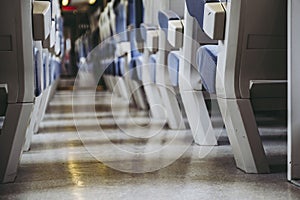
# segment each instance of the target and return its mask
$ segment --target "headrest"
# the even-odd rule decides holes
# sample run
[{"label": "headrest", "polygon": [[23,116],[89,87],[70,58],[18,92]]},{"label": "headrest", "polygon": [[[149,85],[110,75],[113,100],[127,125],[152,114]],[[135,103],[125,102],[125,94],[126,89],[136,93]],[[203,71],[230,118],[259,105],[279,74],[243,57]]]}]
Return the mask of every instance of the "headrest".
[{"label": "headrest", "polygon": [[204,9],[205,3],[215,2],[219,2],[219,0],[186,0],[186,4],[189,14],[197,20],[199,25],[203,30],[203,19]]}]

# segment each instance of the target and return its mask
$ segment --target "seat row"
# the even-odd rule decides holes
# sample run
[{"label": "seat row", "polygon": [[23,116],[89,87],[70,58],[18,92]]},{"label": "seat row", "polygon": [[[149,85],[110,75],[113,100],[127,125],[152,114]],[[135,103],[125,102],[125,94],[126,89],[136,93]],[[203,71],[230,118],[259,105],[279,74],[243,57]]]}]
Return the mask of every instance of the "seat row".
[{"label": "seat row", "polygon": [[[165,120],[169,128],[179,130],[190,128],[193,134],[195,143],[199,145],[218,145],[218,133],[225,128],[231,145],[237,167],[248,173],[269,173],[270,169],[260,136],[255,113],[265,111],[286,111],[287,71],[286,44],[286,12],[287,2],[283,0],[272,1],[268,0],[232,0],[228,1],[208,0],[201,1],[193,0],[163,0],[158,2],[153,0],[124,0],[122,1],[110,1],[100,14],[99,23],[100,44],[86,57],[93,57],[89,65],[95,70],[99,70],[104,73],[103,77],[107,88],[125,99],[130,103],[135,102],[140,109],[149,109],[153,119]],[[215,115],[219,121],[215,126]]]},{"label": "seat row", "polygon": [[[15,179],[19,162],[23,151],[28,151],[30,148],[31,139],[34,133],[38,132],[39,125],[44,115],[48,102],[56,88],[60,74],[61,64],[61,58],[63,54],[64,45],[63,32],[63,21],[60,12],[60,8],[58,0],[44,1],[30,1],[15,0],[2,3],[0,16],[1,26],[0,56],[3,61],[1,65],[0,74],[1,101],[0,105],[1,109],[1,123],[0,146],[1,150],[0,159],[0,182],[10,182]],[[12,26],[17,23],[21,26]]]}]

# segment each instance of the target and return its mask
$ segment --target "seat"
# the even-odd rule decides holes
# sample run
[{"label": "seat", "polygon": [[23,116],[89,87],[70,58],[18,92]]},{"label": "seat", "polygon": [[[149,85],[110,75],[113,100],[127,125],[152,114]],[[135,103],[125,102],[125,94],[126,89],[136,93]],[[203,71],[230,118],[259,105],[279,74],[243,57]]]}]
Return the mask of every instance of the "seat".
[{"label": "seat", "polygon": [[[229,4],[221,4],[226,12],[225,39],[219,43],[218,47],[213,50],[211,48],[201,47],[198,52],[198,62],[202,83],[208,92],[212,93],[216,92],[218,102],[228,135],[233,151],[237,167],[248,173],[265,173],[269,172],[269,167],[259,135],[258,130],[253,111],[257,105],[263,103],[263,109],[282,109],[284,106],[284,96],[279,95],[284,87],[284,79],[286,75],[285,64],[286,58],[286,51],[284,43],[285,39],[286,7],[286,1],[278,1],[274,4],[267,0],[264,1],[233,1]],[[191,0],[186,0],[187,7],[191,15],[195,17],[200,26],[203,25],[203,18],[201,21],[201,17],[206,17],[198,11],[204,9],[203,2],[198,2]],[[262,87],[267,91],[270,87],[277,94],[267,95],[271,92],[261,92]],[[242,38],[246,40],[243,43]],[[217,68],[215,63],[217,59]],[[256,15],[252,15],[255,11]],[[242,25],[243,29],[239,29]],[[267,10],[271,12],[264,12]]]},{"label": "seat", "polygon": [[[56,89],[60,75],[61,65],[61,59],[58,57],[62,57],[64,52],[63,29],[63,21],[60,15],[58,3],[57,1],[52,1],[52,26],[57,27],[51,30],[50,35],[47,40],[51,37],[53,31],[58,36],[48,43],[46,49],[44,46],[45,43],[40,41],[34,41],[34,49],[35,75],[35,93],[34,107],[31,115],[31,119],[26,131],[25,140],[23,147],[23,151],[29,151],[32,138],[33,134],[38,132],[39,126],[44,117],[49,100],[51,99]],[[51,61],[52,59],[56,61],[56,66],[52,67]],[[53,48],[51,49],[55,51],[49,51],[48,48]]]},{"label": "seat", "polygon": [[110,12],[113,16],[113,10],[112,5],[104,7],[104,8],[100,15],[98,25],[100,29],[99,31],[100,37],[100,45],[99,45],[97,54],[101,57],[99,58],[100,62],[100,68],[104,69],[104,71],[103,78],[106,86],[109,90],[110,91],[115,93],[120,96],[122,95],[121,90],[120,92],[119,87],[115,87],[116,83],[117,83],[117,79],[115,76],[116,67],[114,61],[115,43],[111,36],[113,35],[112,30],[114,29],[115,31],[115,25],[114,27],[111,25],[114,20],[110,20],[109,15],[110,17]]},{"label": "seat", "polygon": [[[213,96],[209,95],[202,87],[206,88],[205,83],[206,79],[210,83],[212,83],[214,79],[215,73],[210,73],[209,68],[216,69],[216,63],[214,45],[218,42],[208,38],[201,28],[199,21],[202,21],[203,14],[200,12],[204,9],[197,4],[203,4],[203,1],[186,1],[184,20],[184,29],[178,20],[177,23],[169,21],[170,28],[169,29],[170,34],[178,30],[183,30],[183,37],[179,33],[178,35],[174,34],[168,40],[173,39],[173,43],[175,45],[174,36],[179,38],[176,40],[183,38],[182,46],[177,56],[180,59],[178,73],[176,73],[176,62],[173,66],[171,81],[173,76],[173,85],[179,85],[180,94],[194,139],[195,143],[199,145],[213,146],[218,144],[216,137],[220,131],[219,126],[217,127],[213,126],[211,118],[211,114],[208,109],[207,106],[208,101],[215,101]],[[209,71],[209,77],[207,77],[205,70],[201,74],[200,70],[204,68]],[[206,67],[208,62],[210,66]],[[214,83],[212,88],[214,88]],[[214,91],[214,89],[209,91]]]},{"label": "seat", "polygon": [[[23,1],[5,2],[7,1],[1,3],[0,12],[1,35],[0,52],[0,59],[3,61],[0,65],[0,88],[5,89],[5,95],[7,99],[3,105],[0,105],[1,108],[5,108],[4,116],[1,117],[2,125],[0,137],[0,183],[13,182],[17,173],[18,166],[22,152],[22,147],[25,140],[26,129],[29,122],[34,103],[35,93],[33,51],[33,19],[32,14],[33,10],[31,1]],[[43,32],[42,36],[47,36],[47,35],[44,29]],[[15,8],[20,8],[18,13]],[[12,24],[18,24],[18,26],[12,26]],[[46,7],[48,10],[50,7]]]},{"label": "seat", "polygon": [[159,33],[159,43],[158,58],[156,66],[156,82],[159,86],[159,89],[162,96],[163,103],[166,109],[167,113],[168,120],[168,124],[171,129],[187,129],[182,115],[182,112],[179,106],[179,103],[175,94],[176,94],[169,77],[169,72],[167,67],[168,65],[168,57],[169,53],[173,50],[178,50],[178,47],[172,47],[168,40],[168,29],[169,21],[174,20],[181,20],[183,15],[183,3],[185,3],[181,1],[179,2],[172,2],[172,4],[182,5],[173,10],[163,9],[158,12],[158,18],[160,30]]},{"label": "seat", "polygon": [[137,68],[136,68],[138,60],[142,57],[136,44],[136,30],[133,28],[138,28],[140,23],[142,19],[143,9],[141,2],[135,0],[128,2],[128,11],[126,14],[125,2],[120,4],[124,4],[122,10],[118,9],[118,13],[122,13],[123,17],[122,18],[123,22],[116,22],[122,24],[123,29],[120,38],[126,39],[120,45],[122,49],[121,58],[119,58],[120,68],[121,74],[127,86],[130,95],[136,104],[137,108],[144,110],[148,109],[147,103],[144,97],[144,93],[143,88],[139,82]]},{"label": "seat", "polygon": [[[225,36],[224,41],[219,42],[219,48],[217,72],[216,83],[216,90],[218,101],[233,151],[237,167],[248,173],[266,173],[270,172],[269,164],[267,160],[260,136],[254,113],[258,101],[264,110],[286,110],[286,92],[279,92],[283,89],[286,90],[287,70],[286,42],[287,22],[287,2],[282,0],[277,1],[261,0],[254,0],[252,1],[232,1],[230,5],[224,6],[226,13]],[[264,94],[264,97],[253,91],[255,83],[260,85],[258,87],[265,87],[265,91],[272,86],[276,94],[267,96],[268,92]],[[285,94],[279,97],[278,94]]]}]

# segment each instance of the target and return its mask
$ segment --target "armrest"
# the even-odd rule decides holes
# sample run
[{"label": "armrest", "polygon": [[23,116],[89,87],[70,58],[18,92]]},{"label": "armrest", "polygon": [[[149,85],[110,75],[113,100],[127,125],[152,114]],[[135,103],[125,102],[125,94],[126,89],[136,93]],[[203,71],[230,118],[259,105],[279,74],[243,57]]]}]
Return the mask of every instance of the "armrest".
[{"label": "armrest", "polygon": [[43,40],[42,42],[43,48],[49,48],[49,49],[53,47],[55,44],[56,37],[55,32],[56,34],[56,30],[55,25],[56,27],[55,21],[52,21],[51,30],[49,35],[46,40]]},{"label": "armrest", "polygon": [[207,3],[205,4],[203,20],[203,29],[204,31],[211,39],[216,40],[224,40],[225,26],[225,11],[223,7],[220,2],[218,3]]},{"label": "armrest", "polygon": [[155,25],[142,23],[140,26],[140,30],[142,39],[145,41],[146,41],[147,37],[147,31],[153,30],[157,30],[159,28]]},{"label": "armrest", "polygon": [[181,48],[183,44],[183,31],[184,27],[182,21],[183,20],[170,20],[168,23],[168,30],[167,39],[172,46],[176,48]]},{"label": "armrest", "polygon": [[156,52],[158,50],[159,42],[159,37],[158,30],[150,30],[146,32],[146,47],[148,48],[150,52]]},{"label": "armrest", "polygon": [[141,36],[144,41],[146,45],[145,49],[147,47],[150,52],[154,52],[157,51],[158,47],[158,27],[155,25],[142,23],[140,27],[140,30]]},{"label": "armrest", "polygon": [[251,94],[250,96],[255,98],[286,98],[287,94],[287,80],[250,80],[250,84],[249,88],[251,92]]},{"label": "armrest", "polygon": [[51,26],[51,7],[50,2],[46,1],[34,1],[33,4],[33,36],[34,40],[45,40],[48,36],[50,32]]},{"label": "armrest", "polygon": [[219,2],[219,0],[186,0],[186,3],[187,9],[189,13],[192,17],[196,18],[197,21],[201,28],[203,28],[203,18],[204,8],[206,3],[215,2]]}]

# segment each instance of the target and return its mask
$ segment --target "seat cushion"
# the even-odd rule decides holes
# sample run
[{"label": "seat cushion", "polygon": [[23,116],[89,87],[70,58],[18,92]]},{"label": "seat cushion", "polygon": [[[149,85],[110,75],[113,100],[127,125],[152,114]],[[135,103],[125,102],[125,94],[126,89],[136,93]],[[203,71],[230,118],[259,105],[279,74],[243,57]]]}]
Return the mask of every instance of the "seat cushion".
[{"label": "seat cushion", "polygon": [[136,68],[137,76],[138,80],[140,80],[141,82],[142,78],[142,74],[143,60],[143,56],[140,56],[136,58]]},{"label": "seat cushion", "polygon": [[125,72],[125,65],[124,67],[125,63],[125,59],[122,57],[117,58],[114,62],[115,62],[114,66],[115,70],[115,75],[118,76],[123,76]]},{"label": "seat cushion", "polygon": [[[131,59],[129,66],[130,70],[130,75],[131,79],[136,80],[141,80],[141,75],[142,59],[142,55],[135,57]],[[140,72],[140,76],[139,74]]]},{"label": "seat cushion", "polygon": [[51,74],[50,72],[51,79],[51,83],[58,78],[59,78],[60,74],[61,64],[60,60],[59,60],[56,58],[52,58],[50,62],[50,66],[48,66],[52,68],[50,70]]},{"label": "seat cushion", "polygon": [[157,58],[157,54],[152,54],[149,58],[149,68],[151,81],[154,83],[156,82],[156,68]]},{"label": "seat cushion", "polygon": [[49,86],[49,80],[50,78],[48,66],[49,64],[47,60],[48,55],[44,53],[42,54],[43,64],[43,73],[44,79],[43,81],[44,89]]},{"label": "seat cushion", "polygon": [[197,52],[197,64],[198,68],[204,88],[210,93],[215,93],[215,85],[216,75],[217,59],[218,49],[218,45],[204,45],[199,48]]},{"label": "seat cushion", "polygon": [[125,58],[123,57],[118,59],[119,61],[118,65],[119,63],[119,75],[122,76],[125,74]]},{"label": "seat cushion", "polygon": [[33,49],[34,61],[34,66],[35,80],[34,78],[35,84],[35,92],[34,92],[36,97],[38,97],[42,92],[44,88],[43,87],[43,68],[42,52],[41,52],[36,48]]},{"label": "seat cushion", "polygon": [[120,63],[119,59],[113,61],[115,62],[115,63],[113,67],[116,69],[114,70],[115,72],[115,76],[120,76]]},{"label": "seat cushion", "polygon": [[168,67],[169,75],[171,82],[173,86],[178,86],[179,67],[180,57],[180,51],[171,51],[168,56]]},{"label": "seat cushion", "polygon": [[[142,68],[145,67],[143,61],[143,56],[139,56],[132,59],[130,63],[130,74],[132,79],[138,80],[142,80]],[[156,68],[157,56],[156,54],[152,54],[149,58],[149,66],[150,78],[153,83],[155,83],[156,79]]]}]

